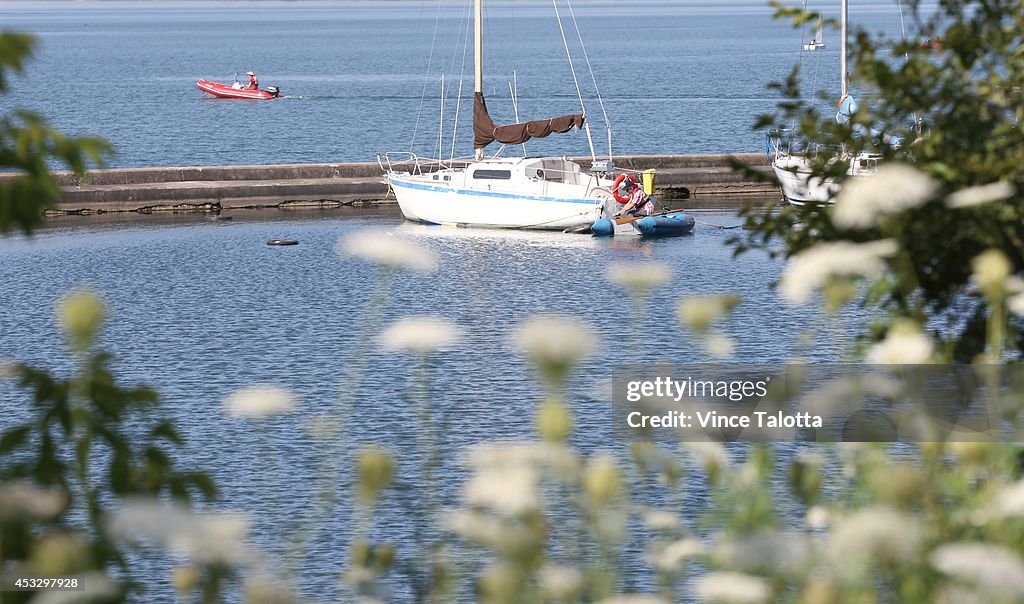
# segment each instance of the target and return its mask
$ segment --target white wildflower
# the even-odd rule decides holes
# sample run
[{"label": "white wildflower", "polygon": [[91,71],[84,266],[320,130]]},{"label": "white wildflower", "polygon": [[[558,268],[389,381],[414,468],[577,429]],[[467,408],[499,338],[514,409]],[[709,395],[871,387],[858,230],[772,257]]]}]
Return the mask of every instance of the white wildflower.
[{"label": "white wildflower", "polygon": [[1003,181],[983,185],[975,186],[960,190],[947,196],[946,201],[947,206],[956,209],[973,207],[1010,198],[1017,192],[1014,183]]},{"label": "white wildflower", "polygon": [[1024,293],[1021,293],[1009,298],[1007,303],[1009,311],[1019,316],[1024,316]]},{"label": "white wildflower", "polygon": [[810,557],[808,544],[803,535],[781,531],[762,530],[735,537],[723,537],[718,543],[713,554],[718,566],[744,572],[757,573],[765,573],[773,575],[790,575],[799,573],[801,569],[806,567]]},{"label": "white wildflower", "polygon": [[712,572],[698,579],[696,583],[696,593],[701,600],[707,602],[738,604],[754,604],[768,601],[770,597],[769,585],[764,579],[743,573],[731,572]]},{"label": "white wildflower", "polygon": [[706,339],[705,343],[705,347],[710,354],[717,358],[727,358],[732,356],[735,350],[735,340],[726,336],[719,334],[713,334]]},{"label": "white wildflower", "polygon": [[675,514],[667,511],[654,509],[650,510],[645,510],[641,515],[646,526],[652,530],[662,532],[669,532],[677,530],[680,526],[680,518]]},{"label": "white wildflower", "polygon": [[498,441],[477,445],[470,448],[465,461],[470,465],[479,470],[494,469],[505,467],[515,467],[542,463],[548,455],[549,449],[553,446],[538,443],[514,441]]},{"label": "white wildflower", "polygon": [[498,518],[488,514],[477,512],[458,511],[447,514],[443,521],[443,526],[463,538],[490,547],[496,547],[506,541],[507,531],[504,521]]},{"label": "white wildflower", "polygon": [[514,334],[514,340],[520,349],[536,363],[543,366],[570,366],[593,353],[598,342],[591,328],[573,316],[548,315],[529,318],[517,327]]},{"label": "white wildflower", "polygon": [[574,601],[583,588],[584,580],[582,573],[575,568],[563,565],[548,564],[539,569],[539,581],[541,590],[548,600],[559,601]]},{"label": "white wildflower", "polygon": [[172,549],[188,556],[199,563],[232,565],[249,561],[252,557],[249,547],[244,543],[250,524],[248,518],[242,514],[232,513],[216,513],[196,516],[191,530],[174,535],[169,543]]},{"label": "white wildflower", "polygon": [[641,293],[655,288],[669,281],[671,277],[671,270],[666,264],[649,262],[647,263],[614,263],[608,266],[607,275],[609,281],[625,288]]},{"label": "white wildflower", "polygon": [[64,511],[69,501],[67,494],[64,490],[41,488],[29,482],[21,480],[0,484],[0,520],[21,514],[40,520],[53,520]]},{"label": "white wildflower", "polygon": [[934,179],[913,167],[898,163],[890,163],[880,166],[874,175],[860,178],[854,178],[847,181],[838,195],[832,214],[833,223],[840,228],[859,229],[869,228],[875,225],[880,215],[895,214],[924,204],[934,195],[938,187],[937,183]]},{"label": "white wildflower", "polygon": [[990,604],[991,595],[987,597],[980,594],[975,591],[959,585],[942,585],[939,589],[935,598],[935,604]]},{"label": "white wildflower", "polygon": [[982,590],[991,594],[1015,599],[1024,597],[1024,560],[1015,552],[1002,546],[979,543],[952,543],[937,548],[930,557],[931,564],[941,572],[971,583]]},{"label": "white wildflower", "polygon": [[[861,375],[851,375],[830,379],[801,397],[799,408],[803,411],[826,418],[848,418],[861,410],[865,397],[881,397],[887,399],[895,399],[903,394],[902,383],[882,373],[870,373]],[[839,443],[844,446],[857,446],[850,443]]]},{"label": "white wildflower", "polygon": [[[262,604],[292,604],[298,601],[294,594],[280,579],[264,574],[259,574],[246,578],[244,587],[245,597],[243,601]],[[366,604],[365,600],[360,604]]]},{"label": "white wildflower", "polygon": [[457,343],[460,337],[460,330],[457,325],[443,318],[424,316],[414,316],[401,319],[388,327],[380,336],[380,341],[383,348],[387,350],[407,350],[423,354],[429,353],[441,348],[449,347]]},{"label": "white wildflower", "polygon": [[741,302],[741,298],[735,294],[724,294],[720,295],[695,296],[683,298],[677,305],[677,315],[680,321],[691,330],[702,333],[708,330],[713,323],[730,312]]},{"label": "white wildflower", "polygon": [[201,563],[232,565],[252,560],[252,553],[244,541],[250,523],[243,515],[230,513],[195,514],[181,505],[166,505],[154,500],[137,499],[127,501],[112,517],[106,529],[114,539],[133,542],[140,541],[162,546]]},{"label": "white wildflower", "polygon": [[884,507],[877,506],[863,509],[835,522],[831,535],[831,545],[829,552],[837,569],[854,572],[863,570],[865,565],[873,559],[886,563],[891,563],[911,559],[916,553],[923,538],[923,532],[918,521],[912,516]]},{"label": "white wildflower", "polygon": [[500,513],[512,516],[533,512],[539,508],[539,498],[537,490],[538,475],[534,467],[524,466],[485,470],[476,474],[465,487],[464,496],[470,505],[488,508]]},{"label": "white wildflower", "polygon": [[432,273],[437,269],[438,261],[436,254],[430,250],[405,238],[399,237],[382,230],[361,232],[341,238],[336,247],[339,254],[347,256],[354,256],[390,268],[407,269],[421,273]]},{"label": "white wildflower", "polygon": [[728,467],[730,461],[728,453],[722,443],[715,441],[695,441],[684,443],[682,446],[691,453],[698,463],[708,472],[717,471]]},{"label": "white wildflower", "polygon": [[802,304],[808,301],[812,292],[821,287],[832,277],[856,277],[877,278],[883,275],[886,269],[885,259],[894,255],[899,250],[895,240],[887,239],[864,243],[853,243],[844,241],[818,244],[794,256],[785,270],[780,283],[780,288],[785,299],[793,303]]},{"label": "white wildflower", "polygon": [[498,441],[491,443],[483,444],[472,447],[465,459],[466,463],[479,471],[495,470],[500,472],[503,468],[529,466],[551,470],[556,475],[564,478],[577,476],[580,468],[580,459],[575,452],[561,444],[547,442],[541,443],[510,441]]},{"label": "white wildflower", "polygon": [[672,573],[681,570],[683,564],[693,558],[703,555],[705,551],[704,546],[697,540],[690,538],[685,538],[668,544],[648,558],[654,568],[662,572]]},{"label": "white wildflower", "polygon": [[266,385],[258,385],[239,389],[230,395],[224,402],[224,409],[229,416],[256,419],[286,413],[292,410],[296,403],[296,396],[290,391],[281,387]]},{"label": "white wildflower", "polygon": [[814,529],[825,529],[830,523],[830,515],[828,509],[822,506],[812,506],[807,511],[805,519],[805,522],[808,527]]},{"label": "white wildflower", "polygon": [[871,347],[867,354],[867,362],[875,364],[918,364],[927,363],[931,358],[934,351],[934,345],[930,338],[920,332],[916,325],[909,321],[896,321],[886,335],[885,339]]},{"label": "white wildflower", "polygon": [[988,516],[995,518],[1018,517],[1024,517],[1024,480],[1006,486],[996,495],[988,506]]}]

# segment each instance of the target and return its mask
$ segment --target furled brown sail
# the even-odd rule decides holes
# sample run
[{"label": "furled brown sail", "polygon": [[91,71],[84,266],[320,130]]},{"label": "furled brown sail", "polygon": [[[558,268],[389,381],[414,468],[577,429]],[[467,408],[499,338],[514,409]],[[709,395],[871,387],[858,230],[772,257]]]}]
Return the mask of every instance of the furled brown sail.
[{"label": "furled brown sail", "polygon": [[476,93],[474,103],[474,135],[476,148],[482,148],[494,141],[506,144],[521,144],[533,138],[543,138],[554,132],[559,133],[567,132],[573,128],[582,128],[586,117],[581,114],[576,114],[543,120],[539,120],[522,123],[496,126],[489,115],[483,93]]}]

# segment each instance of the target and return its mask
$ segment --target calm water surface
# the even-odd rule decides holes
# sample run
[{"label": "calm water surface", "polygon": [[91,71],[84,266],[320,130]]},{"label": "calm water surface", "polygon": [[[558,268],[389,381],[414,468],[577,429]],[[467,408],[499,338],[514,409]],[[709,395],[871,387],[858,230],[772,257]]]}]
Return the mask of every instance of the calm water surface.
[{"label": "calm water surface", "polygon": [[[1,102],[39,110],[66,132],[106,136],[119,149],[114,166],[153,166],[372,161],[377,152],[414,150],[424,156],[438,154],[441,76],[446,76],[446,115],[441,148],[449,156],[460,79],[463,99],[472,91],[472,49],[465,46],[470,0],[431,0],[290,2],[206,1],[184,2],[48,2],[9,0],[0,4],[1,27],[34,32],[41,42],[37,57]],[[800,57],[801,33],[774,19],[766,1],[740,0],[722,1],[573,2],[586,52],[582,52],[567,9],[560,9],[599,153],[607,153],[604,112],[596,100],[601,92],[613,130],[615,154],[707,153],[760,151],[764,148],[763,133],[750,130],[757,116],[772,111],[778,94],[767,90],[768,82],[783,80]],[[489,108],[497,121],[515,121],[508,84],[517,82],[519,115],[534,119],[580,111],[573,79],[550,1],[489,2],[485,74]],[[201,77],[225,82],[253,68],[263,85],[279,85],[288,98],[272,102],[225,101],[208,98],[193,85]],[[804,57],[803,68],[807,93],[826,89],[838,96],[838,41],[836,32],[826,32],[827,49]],[[851,20],[857,25],[898,35],[901,22],[895,1],[851,2]],[[531,154],[579,154],[588,150],[585,134],[576,133],[529,144]],[[471,102],[461,103],[455,155],[471,154]],[[835,17],[838,2],[820,2],[817,9]]]}]

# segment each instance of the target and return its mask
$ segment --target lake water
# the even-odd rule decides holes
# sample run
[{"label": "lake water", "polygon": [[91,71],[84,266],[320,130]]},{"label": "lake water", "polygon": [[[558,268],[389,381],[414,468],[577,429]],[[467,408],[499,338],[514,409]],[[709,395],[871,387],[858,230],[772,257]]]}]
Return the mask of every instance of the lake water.
[{"label": "lake water", "polygon": [[[675,318],[675,302],[682,296],[736,291],[744,301],[721,331],[736,340],[736,361],[771,364],[798,355],[813,361],[836,360],[848,352],[857,312],[829,322],[809,310],[784,305],[771,287],[782,265],[757,252],[734,259],[726,240],[739,232],[699,224],[693,236],[655,241],[617,240],[551,233],[512,233],[422,227],[405,223],[393,209],[315,213],[238,214],[230,223],[177,216],[147,223],[60,221],[32,238],[0,238],[0,273],[5,281],[0,306],[0,356],[69,372],[52,308],[62,293],[85,284],[103,294],[110,318],[101,342],[113,352],[121,379],[153,385],[189,442],[180,462],[212,471],[224,492],[219,507],[245,510],[257,517],[255,541],[264,547],[279,542],[314,505],[324,446],[306,433],[311,419],[331,411],[342,390],[356,396],[346,442],[334,444],[346,459],[363,442],[381,442],[400,454],[402,478],[416,485],[416,423],[406,399],[413,368],[408,357],[380,351],[369,328],[370,292],[379,277],[374,267],[335,252],[338,239],[373,228],[409,237],[441,256],[441,270],[425,277],[403,275],[393,283],[381,323],[412,314],[437,314],[461,324],[466,335],[458,347],[437,357],[432,370],[433,407],[447,425],[441,437],[448,453],[481,441],[530,437],[540,389],[532,370],[509,342],[509,333],[525,318],[544,312],[571,313],[586,321],[601,338],[601,348],[576,373],[568,389],[578,424],[574,444],[587,451],[622,445],[611,440],[609,379],[634,334],[648,362],[692,363],[707,357]],[[15,2],[0,5],[0,24],[37,33],[43,46],[4,102],[39,110],[66,132],[102,134],[119,148],[114,166],[370,161],[377,151],[414,149],[428,155],[436,140],[439,72],[459,73],[463,45],[439,42],[427,66],[436,21],[440,33],[462,31],[464,4],[424,2]],[[616,132],[616,152],[671,153],[758,151],[763,139],[749,125],[774,104],[766,82],[783,78],[796,58],[800,34],[770,19],[770,8],[746,2],[581,2],[575,9]],[[561,40],[540,4],[516,2],[492,8],[489,94],[494,115],[510,116],[507,85],[515,68],[521,113],[575,112],[570,75],[560,69]],[[310,596],[334,602],[350,532],[351,500],[345,496],[310,544],[302,580]],[[255,382],[282,385],[300,394],[302,411],[260,427],[225,417],[220,406],[230,392]],[[630,296],[604,277],[610,263],[657,261],[672,267],[673,281],[657,291],[640,325],[630,325]],[[252,67],[265,85],[279,84],[289,98],[263,103],[206,100],[193,84],[200,77],[225,80]],[[170,600],[167,560],[144,558],[136,565],[157,600]],[[378,528],[378,539],[408,546],[411,530],[401,512],[390,510]],[[898,15],[890,4],[869,4],[851,13],[878,28],[898,27]],[[532,153],[579,153],[586,141],[578,135],[531,145]],[[449,499],[457,493],[466,473],[452,453],[440,472]],[[0,411],[12,418],[23,410],[24,396],[0,382]],[[820,88],[836,70],[837,43],[819,55]],[[369,369],[357,383],[341,383],[356,353]],[[734,226],[740,221],[727,212],[701,212],[700,222]],[[271,238],[299,239],[296,247],[268,247]],[[599,125],[602,111],[591,103],[587,113]],[[402,583],[396,582],[394,599],[408,599]],[[689,503],[707,503],[696,488]],[[498,37],[509,28],[519,37]],[[500,57],[515,54],[516,66]]]},{"label": "lake water", "polygon": [[[2,102],[39,110],[66,132],[106,136],[118,149],[114,167],[372,161],[377,152],[414,150],[422,155],[437,156],[441,75],[449,77],[442,151],[449,156],[459,77],[464,78],[464,97],[472,91],[472,47],[466,53],[465,34],[470,2],[433,0],[290,2],[205,1],[81,2],[7,0],[0,5],[1,27],[34,32],[40,39],[38,55]],[[604,99],[617,154],[724,153],[763,150],[764,134],[751,129],[757,116],[772,111],[778,94],[766,90],[769,82],[783,80],[800,57],[801,32],[772,17],[772,9],[758,0],[725,1],[577,2],[573,5],[587,54],[581,52],[568,10],[561,11],[599,154],[607,153],[604,115],[596,99],[594,80]],[[495,121],[515,121],[508,85],[515,79],[520,116],[532,119],[579,112],[579,102],[551,4],[535,0],[495,2],[487,12],[485,89]],[[228,81],[252,68],[263,85],[278,85],[288,98],[272,102],[223,101],[208,98],[193,85],[198,78]],[[825,50],[804,56],[807,91],[826,90],[838,96],[838,34],[828,31]],[[851,2],[852,23],[898,36],[900,20],[896,2]],[[586,136],[576,133],[530,144],[531,154],[580,154],[588,151]],[[471,102],[462,103],[455,155],[471,154]],[[818,9],[834,17],[838,2],[819,2]]]}]

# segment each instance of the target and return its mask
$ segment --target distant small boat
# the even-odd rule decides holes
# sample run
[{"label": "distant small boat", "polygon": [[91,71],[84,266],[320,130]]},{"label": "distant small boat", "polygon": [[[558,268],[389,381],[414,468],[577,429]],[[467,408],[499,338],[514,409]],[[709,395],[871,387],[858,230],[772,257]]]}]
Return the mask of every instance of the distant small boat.
[{"label": "distant small boat", "polygon": [[695,219],[691,216],[682,212],[667,212],[667,213],[645,216],[629,216],[613,219],[603,218],[595,222],[590,229],[595,236],[630,236],[657,237],[686,235],[692,231],[695,225]]},{"label": "distant small boat", "polygon": [[278,98],[280,94],[279,88],[275,86],[270,86],[265,89],[250,89],[245,87],[237,81],[230,85],[203,79],[199,79],[196,84],[199,89],[209,94],[219,98],[258,100],[266,100]]},{"label": "distant small boat", "polygon": [[814,51],[825,48],[825,44],[823,38],[823,20],[819,18],[819,19],[815,36],[811,41],[803,46],[803,49],[807,51]]}]

